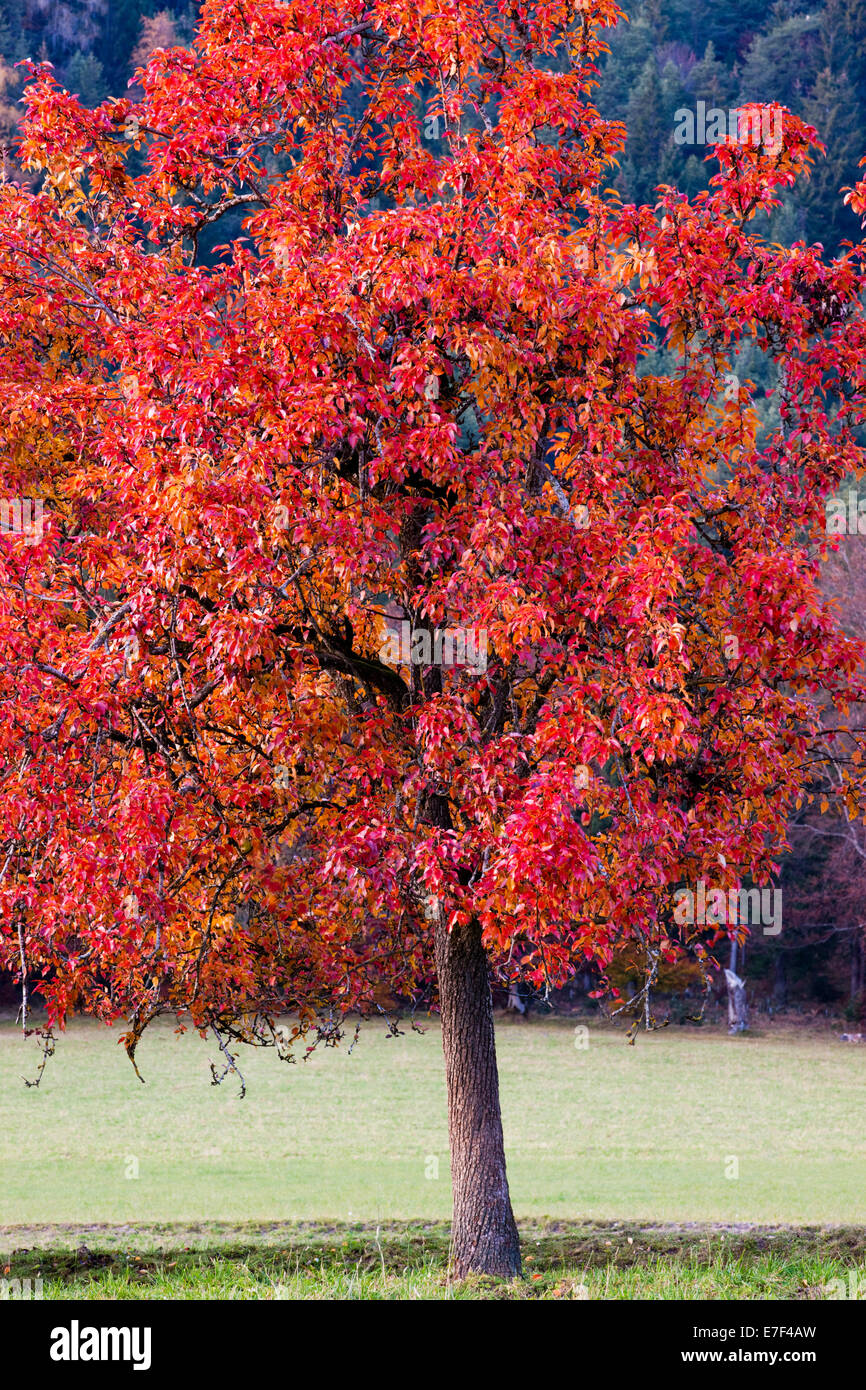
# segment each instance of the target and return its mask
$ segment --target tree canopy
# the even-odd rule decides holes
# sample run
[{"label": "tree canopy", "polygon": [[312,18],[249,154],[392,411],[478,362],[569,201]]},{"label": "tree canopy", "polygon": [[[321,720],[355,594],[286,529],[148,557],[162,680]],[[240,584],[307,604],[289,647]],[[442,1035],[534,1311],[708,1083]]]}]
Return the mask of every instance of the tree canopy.
[{"label": "tree canopy", "polygon": [[[821,758],[836,757],[852,817],[860,808],[858,736],[822,723],[827,701],[843,712],[860,695],[860,646],[845,636],[818,585],[827,493],[861,464],[864,342],[862,249],[825,264],[818,249],[767,244],[750,230],[808,167],[815,131],[785,112],[783,146],[721,145],[711,188],[693,198],[663,188],[657,207],[626,205],[606,184],[626,133],[590,105],[612,0],[517,5],[216,1],[205,5],[193,48],[157,51],[140,78],[141,95],[87,108],[33,65],[21,151],[36,183],[0,187],[1,493],[40,500],[40,526],[0,536],[0,939],[3,962],[42,990],[55,1021],[74,1006],[131,1021],[129,1048],[156,1013],[187,1010],[196,1026],[274,1041],[273,1018],[287,1007],[331,1036],[348,1011],[376,1009],[382,992],[419,999],[433,978],[433,931],[478,925],[495,973],[551,986],[629,941],[646,955],[648,981],[661,961],[705,951],[701,932],[674,921],[674,889],[705,878],[724,890],[772,876],[794,807],[810,793]],[[736,354],[751,343],[777,366],[776,427],[763,431]],[[436,632],[447,628],[485,642],[483,665],[436,662]],[[245,236],[202,265],[199,239],[240,208]],[[405,622],[422,658],[392,660],[388,633]]]}]

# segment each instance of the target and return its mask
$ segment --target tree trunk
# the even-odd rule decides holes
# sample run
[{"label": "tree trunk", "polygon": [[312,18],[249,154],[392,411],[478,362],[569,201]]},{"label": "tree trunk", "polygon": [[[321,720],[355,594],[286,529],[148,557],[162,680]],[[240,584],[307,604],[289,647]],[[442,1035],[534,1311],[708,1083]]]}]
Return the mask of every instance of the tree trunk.
[{"label": "tree trunk", "polygon": [[735,1033],[743,1031],[747,1028],[747,1011],[745,987],[744,981],[730,969],[725,969],[725,974],[728,993],[728,1005],[729,1033]]},{"label": "tree trunk", "polygon": [[786,960],[783,950],[777,950],[774,963],[774,976],[773,995],[775,1008],[782,1010],[786,1008],[788,1000],[787,984]]},{"label": "tree trunk", "polygon": [[459,1279],[475,1272],[512,1278],[522,1273],[519,1240],[510,1200],[505,1163],[488,962],[477,921],[448,933],[440,919],[435,925],[435,952],[439,989],[448,1104],[453,1200],[452,1249],[453,1272]]},{"label": "tree trunk", "polygon": [[507,1009],[515,1011],[521,1019],[526,1019],[528,1012],[528,1005],[522,996],[519,983],[512,983],[509,987],[507,1003]]},{"label": "tree trunk", "polygon": [[852,936],[850,1004],[854,1006],[862,1003],[862,999],[864,987],[864,955],[862,930],[859,924]]}]

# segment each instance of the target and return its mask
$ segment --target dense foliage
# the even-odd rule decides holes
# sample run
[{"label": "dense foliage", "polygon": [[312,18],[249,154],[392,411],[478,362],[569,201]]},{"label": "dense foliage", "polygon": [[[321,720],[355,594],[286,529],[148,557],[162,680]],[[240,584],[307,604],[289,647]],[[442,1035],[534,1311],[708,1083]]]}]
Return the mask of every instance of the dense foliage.
[{"label": "dense foliage", "polygon": [[[656,209],[624,205],[606,185],[625,133],[588,104],[611,3],[541,6],[508,15],[480,3],[442,14],[416,6],[250,3],[206,5],[196,49],[157,52],[134,96],[90,111],[33,68],[21,155],[35,183],[0,192],[3,493],[38,493],[45,517],[37,535],[4,535],[0,552],[2,937],[5,965],[41,982],[55,1017],[77,1004],[142,1026],[165,1009],[191,1009],[196,1023],[226,1029],[291,1002],[303,1016],[375,1007],[379,984],[413,997],[431,980],[431,925],[480,924],[495,971],[546,987],[630,944],[642,953],[650,982],[663,961],[704,952],[703,932],[675,919],[674,889],[706,879],[725,891],[773,876],[791,819],[831,763],[849,815],[860,812],[859,753],[826,713],[859,697],[860,647],[844,636],[819,587],[827,493],[861,462],[864,350],[861,251],[826,264],[815,250],[770,245],[752,233],[807,168],[813,131],[788,115],[780,150],[725,145],[709,193],[664,192]],[[439,628],[485,634],[484,663],[442,664],[423,652]],[[773,418],[761,419],[736,354],[743,343],[774,362]],[[213,265],[200,264],[199,238],[233,211],[246,231]],[[388,628],[406,623],[420,655],[393,654]]]}]

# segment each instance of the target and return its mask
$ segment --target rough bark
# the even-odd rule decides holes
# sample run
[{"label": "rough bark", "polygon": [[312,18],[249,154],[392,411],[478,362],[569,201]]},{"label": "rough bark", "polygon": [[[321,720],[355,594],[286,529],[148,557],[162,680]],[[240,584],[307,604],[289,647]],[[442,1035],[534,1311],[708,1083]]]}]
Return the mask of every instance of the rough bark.
[{"label": "rough bark", "polygon": [[452,1268],[458,1279],[475,1272],[511,1278],[521,1273],[519,1239],[509,1197],[501,1116],[488,962],[478,922],[456,929],[449,935],[440,920],[435,927],[436,964],[439,986],[448,1104],[453,1199]]}]

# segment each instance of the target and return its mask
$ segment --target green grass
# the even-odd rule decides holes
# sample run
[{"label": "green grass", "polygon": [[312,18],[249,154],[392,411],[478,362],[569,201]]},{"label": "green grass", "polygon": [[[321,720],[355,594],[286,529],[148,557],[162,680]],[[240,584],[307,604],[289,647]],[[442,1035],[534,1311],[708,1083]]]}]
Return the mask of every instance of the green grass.
[{"label": "green grass", "polygon": [[[21,1074],[33,1077],[39,1052],[7,1023],[0,1025],[0,1227],[179,1222],[445,1221],[450,1209],[444,1088],[438,1028],[390,1039],[375,1023],[365,1026],[355,1051],[325,1049],[293,1067],[278,1063],[272,1052],[242,1052],[248,1095],[240,1101],[235,1078],[213,1088],[208,1063],[216,1049],[193,1034],[178,1038],[168,1024],[146,1033],[138,1057],[147,1085],[138,1083],[113,1030],[78,1022],[61,1038],[38,1089],[23,1086]],[[625,1045],[622,1032],[592,1027],[587,1050],[576,1048],[573,1024],[537,1020],[498,1026],[504,1119],[514,1206],[519,1219],[866,1225],[866,1050],[839,1043],[833,1035],[785,1031],[735,1038],[710,1030],[669,1029]]]},{"label": "green grass", "polygon": [[90,1234],[101,1246],[17,1251],[2,1266],[6,1278],[41,1278],[43,1298],[124,1299],[484,1299],[816,1299],[841,1296],[834,1279],[844,1280],[844,1297],[851,1291],[850,1274],[854,1270],[861,1296],[866,1292],[866,1234],[861,1230],[755,1230],[737,1233],[714,1229],[664,1230],[639,1226],[547,1224],[523,1229],[525,1277],[511,1284],[477,1278],[458,1284],[447,1279],[448,1233],[445,1224],[413,1224],[372,1229],[325,1226],[275,1228],[265,1233],[247,1230],[201,1229],[194,1234],[177,1228],[127,1230],[122,1249],[118,1230]]},{"label": "green grass", "polygon": [[353,1054],[329,1048],[294,1066],[280,1065],[272,1053],[243,1052],[248,1097],[239,1100],[237,1079],[210,1086],[211,1045],[163,1024],[146,1034],[137,1057],[147,1085],[138,1083],[114,1032],[79,1021],[62,1037],[38,1089],[23,1086],[21,1075],[34,1076],[39,1052],[6,1022],[0,1028],[0,1278],[42,1278],[44,1297],[212,1299],[337,1298],[820,1298],[854,1271],[866,1293],[866,1051],[840,1044],[832,1034],[779,1029],[735,1039],[715,1030],[667,1030],[626,1046],[622,1032],[592,1026],[585,1050],[568,1021],[536,1021],[497,1027],[504,1115],[513,1197],[524,1245],[525,1277],[511,1286],[480,1280],[457,1286],[447,1278],[450,1188],[439,1028],[389,1039],[381,1026],[367,1025]]}]

